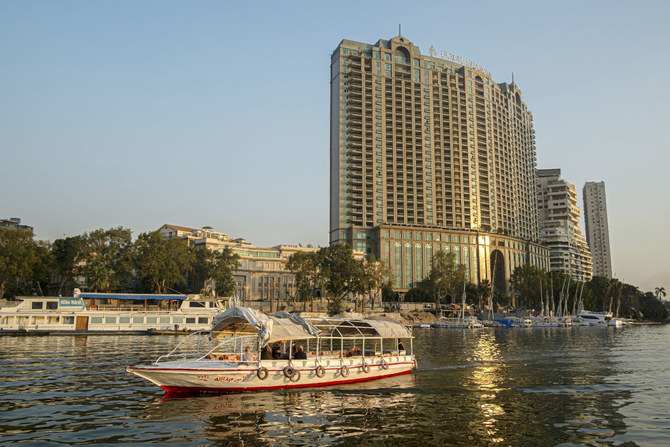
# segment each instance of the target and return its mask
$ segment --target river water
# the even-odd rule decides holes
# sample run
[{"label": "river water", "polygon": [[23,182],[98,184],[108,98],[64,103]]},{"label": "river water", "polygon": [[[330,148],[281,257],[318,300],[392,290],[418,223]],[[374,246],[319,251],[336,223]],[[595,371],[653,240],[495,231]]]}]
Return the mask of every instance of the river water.
[{"label": "river water", "polygon": [[585,445],[670,446],[670,325],[599,329],[591,328],[525,328],[472,330],[438,329],[416,329],[414,346],[419,360],[419,371],[410,375],[359,384],[327,388],[212,396],[170,397],[150,383],[124,372],[126,366],[151,361],[171,348],[179,339],[174,336],[33,336],[0,338],[0,444],[49,445],[121,444],[140,445],[171,443],[178,445],[431,445],[504,446]]}]

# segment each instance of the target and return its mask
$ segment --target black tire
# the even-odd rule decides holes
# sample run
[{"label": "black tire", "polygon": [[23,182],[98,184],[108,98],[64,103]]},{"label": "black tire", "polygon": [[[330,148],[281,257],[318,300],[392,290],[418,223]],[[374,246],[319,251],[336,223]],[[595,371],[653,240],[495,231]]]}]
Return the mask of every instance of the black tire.
[{"label": "black tire", "polygon": [[301,374],[299,370],[295,370],[295,374],[289,379],[293,382],[297,382],[300,380],[301,376]]},{"label": "black tire", "polygon": [[267,368],[263,367],[262,367],[257,370],[257,375],[258,379],[263,380],[265,380],[266,379],[268,375],[268,371]]},{"label": "black tire", "polygon": [[325,370],[323,366],[319,365],[315,370],[315,372],[316,376],[320,378],[324,377],[325,373]]},{"label": "black tire", "polygon": [[291,366],[288,366],[283,369],[283,372],[285,376],[285,377],[291,379],[296,373],[296,369]]},{"label": "black tire", "polygon": [[340,370],[340,373],[342,377],[347,377],[349,374],[349,370],[347,366],[343,365]]}]

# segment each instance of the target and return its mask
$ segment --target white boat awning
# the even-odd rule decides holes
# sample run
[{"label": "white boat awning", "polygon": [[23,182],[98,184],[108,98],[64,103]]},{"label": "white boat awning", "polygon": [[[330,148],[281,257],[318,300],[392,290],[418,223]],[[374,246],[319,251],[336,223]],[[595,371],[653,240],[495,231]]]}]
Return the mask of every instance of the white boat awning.
[{"label": "white boat awning", "polygon": [[260,337],[262,346],[271,342],[283,340],[299,340],[313,338],[318,334],[318,330],[299,316],[295,315],[288,317],[284,315],[278,315],[268,316],[257,310],[245,307],[233,307],[214,317],[212,327],[212,332],[232,332],[239,335],[250,334],[256,334]]}]

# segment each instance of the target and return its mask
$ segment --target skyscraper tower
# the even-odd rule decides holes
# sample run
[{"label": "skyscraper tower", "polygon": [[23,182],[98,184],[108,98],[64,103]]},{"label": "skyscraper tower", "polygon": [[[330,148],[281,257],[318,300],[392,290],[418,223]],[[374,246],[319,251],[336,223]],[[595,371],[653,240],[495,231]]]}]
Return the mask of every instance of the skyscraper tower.
[{"label": "skyscraper tower", "polygon": [[583,196],[586,234],[586,238],[592,254],[593,260],[593,268],[595,276],[603,276],[610,279],[612,278],[612,271],[608,224],[606,200],[605,187],[604,182],[586,182],[583,189]]},{"label": "skyscraper tower", "polygon": [[540,211],[542,225],[541,238],[543,243],[551,249],[550,265],[552,271],[558,271],[570,275],[572,279],[579,281],[589,281],[593,274],[592,258],[586,241],[579,227],[579,220],[580,212],[574,185],[561,178],[561,169],[540,169],[538,173],[538,207]]},{"label": "skyscraper tower", "polygon": [[539,224],[536,204],[535,149],[532,115],[521,98],[521,90],[514,84],[496,84],[489,73],[472,62],[431,48],[430,55],[422,55],[418,47],[401,35],[388,40],[380,40],[373,44],[343,40],[331,56],[331,160],[330,243],[347,243],[382,260],[391,268],[394,288],[399,291],[406,290],[429,273],[433,254],[438,250],[454,252],[457,262],[465,264],[469,281],[476,282],[485,279],[494,280],[498,288],[507,289],[506,282],[514,268],[526,263],[548,268],[548,251],[539,244]]}]

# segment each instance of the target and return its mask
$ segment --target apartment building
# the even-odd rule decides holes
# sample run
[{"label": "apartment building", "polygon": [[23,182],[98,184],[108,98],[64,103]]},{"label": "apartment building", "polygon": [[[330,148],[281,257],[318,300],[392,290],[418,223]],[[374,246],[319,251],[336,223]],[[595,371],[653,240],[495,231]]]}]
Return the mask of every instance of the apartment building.
[{"label": "apartment building", "polygon": [[576,281],[589,281],[593,275],[593,268],[591,254],[586,240],[579,227],[580,212],[574,185],[561,178],[561,169],[540,169],[537,174],[538,180],[538,205],[542,223],[541,240],[550,250],[550,269],[568,274]]},{"label": "apartment building", "polygon": [[583,195],[585,226],[586,239],[592,255],[593,261],[593,274],[596,276],[601,276],[612,279],[612,270],[608,223],[605,184],[602,182],[586,182],[583,188]]}]

